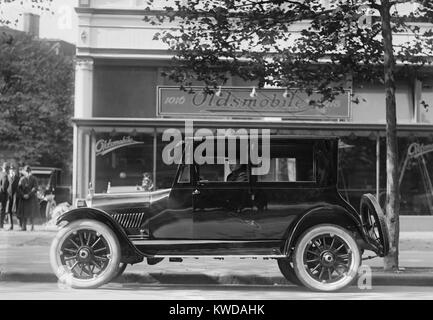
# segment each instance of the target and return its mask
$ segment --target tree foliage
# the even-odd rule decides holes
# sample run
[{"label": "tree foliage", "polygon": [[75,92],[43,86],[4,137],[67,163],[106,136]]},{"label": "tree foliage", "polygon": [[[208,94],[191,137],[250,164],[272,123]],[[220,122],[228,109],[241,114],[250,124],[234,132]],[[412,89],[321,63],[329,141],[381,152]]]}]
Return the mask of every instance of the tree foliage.
[{"label": "tree foliage", "polygon": [[14,158],[20,163],[26,163],[34,165],[70,166],[72,151],[72,129],[71,120],[73,109],[73,79],[74,71],[72,58],[57,54],[49,42],[36,40],[25,34],[10,35],[5,33],[0,36],[0,149],[12,152]]},{"label": "tree foliage", "polygon": [[40,12],[46,11],[50,11],[50,6],[53,0],[0,0],[0,25],[13,25],[17,24],[18,20],[12,20],[5,14],[4,9],[6,7],[13,5],[17,5],[22,6],[26,5],[34,10],[38,10]]},{"label": "tree foliage", "polygon": [[[175,60],[176,67],[166,75],[186,87],[197,81],[203,82],[210,87],[216,87],[225,83],[228,73],[248,81],[257,81],[258,86],[270,85],[274,86],[302,88],[308,92],[320,89],[324,100],[332,100],[338,92],[342,94],[348,75],[359,82],[384,82],[383,64],[384,60],[384,50],[381,36],[382,26],[380,15],[381,6],[380,1],[340,0],[204,0],[192,0],[168,2],[164,13],[147,15],[145,19],[153,24],[168,23],[175,23],[175,27],[156,34],[155,39],[161,40],[176,53]],[[394,32],[408,32],[414,35],[410,42],[400,43],[394,47],[397,61],[402,64],[415,63],[419,66],[428,62],[425,56],[431,53],[432,43],[431,32],[425,32],[407,21],[419,19],[430,21],[428,15],[432,8],[430,1],[419,1],[418,7],[413,7],[414,1],[398,1],[402,3],[391,2],[392,12],[392,27]],[[149,1],[149,13],[154,1]],[[408,68],[401,68],[400,72],[408,72]],[[404,6],[404,2],[411,4],[410,8]]]}]

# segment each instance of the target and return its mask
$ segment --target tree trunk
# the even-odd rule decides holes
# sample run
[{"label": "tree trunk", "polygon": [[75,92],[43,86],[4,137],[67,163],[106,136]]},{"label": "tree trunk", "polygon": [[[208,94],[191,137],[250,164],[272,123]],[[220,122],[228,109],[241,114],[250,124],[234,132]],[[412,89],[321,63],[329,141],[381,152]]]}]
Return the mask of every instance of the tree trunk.
[{"label": "tree trunk", "polygon": [[387,157],[386,164],[387,179],[386,202],[386,220],[390,241],[390,249],[389,253],[384,260],[384,266],[385,270],[398,270],[399,260],[398,262],[399,248],[399,197],[398,170],[397,166],[398,162],[397,141],[395,87],[395,59],[393,51],[392,34],[390,9],[389,0],[382,0],[381,19],[382,17],[382,32],[384,51],[384,73],[386,97],[386,153]]}]

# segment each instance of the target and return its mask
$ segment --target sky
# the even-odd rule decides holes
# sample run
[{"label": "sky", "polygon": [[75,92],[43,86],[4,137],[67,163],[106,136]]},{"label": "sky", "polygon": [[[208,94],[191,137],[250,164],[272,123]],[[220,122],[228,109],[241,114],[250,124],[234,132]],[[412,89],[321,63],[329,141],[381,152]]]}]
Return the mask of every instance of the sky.
[{"label": "sky", "polygon": [[[22,30],[23,28],[22,14],[25,12],[30,12],[40,14],[40,38],[61,39],[76,44],[77,32],[77,16],[74,9],[78,4],[78,0],[53,0],[50,6],[50,12],[46,11],[40,11],[31,7],[31,0],[18,1],[18,0],[11,4],[1,4],[2,15],[11,21],[18,19],[18,24],[13,23],[8,26],[14,29]],[[24,2],[21,6],[20,2]]]}]

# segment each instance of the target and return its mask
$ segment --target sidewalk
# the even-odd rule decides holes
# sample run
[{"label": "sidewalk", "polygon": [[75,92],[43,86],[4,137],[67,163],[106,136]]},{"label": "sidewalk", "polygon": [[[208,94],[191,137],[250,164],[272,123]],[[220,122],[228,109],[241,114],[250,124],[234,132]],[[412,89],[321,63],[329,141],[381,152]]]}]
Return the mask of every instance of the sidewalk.
[{"label": "sidewalk", "polygon": [[[125,274],[116,281],[124,283],[131,282],[154,284],[173,284],[196,285],[216,284],[231,285],[285,285],[289,284],[282,276],[278,269],[276,261],[272,259],[265,260],[261,258],[251,259],[227,258],[223,260],[218,260],[211,258],[187,258],[182,263],[176,262],[170,262],[166,259],[157,265],[150,266],[145,262],[127,268]],[[32,232],[10,231],[0,231],[0,281],[33,282],[57,282],[49,263],[49,246],[56,233],[54,228],[47,229],[42,226],[36,226],[36,230]],[[381,258],[363,261],[365,265],[372,267],[372,285],[394,285],[433,286],[433,232],[402,232],[400,244],[400,265],[403,271],[396,273],[383,271],[382,267],[383,263]]]}]

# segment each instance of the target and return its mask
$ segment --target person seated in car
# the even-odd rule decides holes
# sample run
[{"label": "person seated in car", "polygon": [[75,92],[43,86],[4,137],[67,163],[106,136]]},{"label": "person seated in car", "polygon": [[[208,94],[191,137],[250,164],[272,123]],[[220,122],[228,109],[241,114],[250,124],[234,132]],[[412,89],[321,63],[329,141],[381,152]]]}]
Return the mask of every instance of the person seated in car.
[{"label": "person seated in car", "polygon": [[231,171],[231,172],[227,177],[227,181],[234,182],[247,182],[248,180],[247,166],[245,164],[241,164],[235,163],[237,164],[230,164],[229,167]]},{"label": "person seated in car", "polygon": [[142,189],[145,191],[153,191],[154,185],[152,180],[151,177],[150,173],[147,173],[147,172],[143,174],[142,185]]}]

